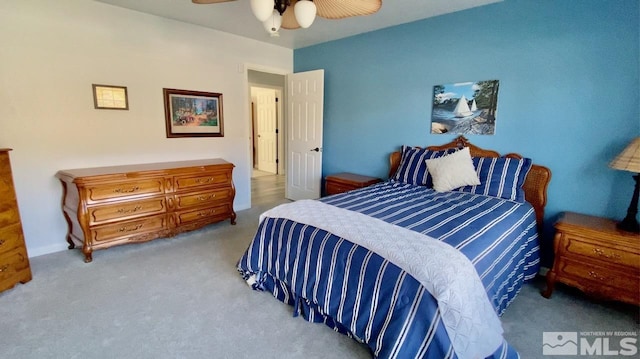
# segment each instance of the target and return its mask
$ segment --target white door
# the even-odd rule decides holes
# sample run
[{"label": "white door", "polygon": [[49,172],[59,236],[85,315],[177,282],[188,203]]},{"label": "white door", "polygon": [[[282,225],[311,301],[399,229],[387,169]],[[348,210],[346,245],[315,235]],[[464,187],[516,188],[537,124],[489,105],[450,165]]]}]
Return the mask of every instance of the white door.
[{"label": "white door", "polygon": [[276,95],[276,91],[272,89],[255,88],[256,100],[256,110],[257,142],[258,151],[257,166],[259,170],[277,174],[277,163],[276,144],[277,138],[276,134],[277,122]]},{"label": "white door", "polygon": [[285,193],[286,198],[294,200],[320,198],[321,192],[323,114],[324,82],[324,70],[317,70],[308,72],[296,73],[287,75],[288,106],[287,151],[287,183]]}]

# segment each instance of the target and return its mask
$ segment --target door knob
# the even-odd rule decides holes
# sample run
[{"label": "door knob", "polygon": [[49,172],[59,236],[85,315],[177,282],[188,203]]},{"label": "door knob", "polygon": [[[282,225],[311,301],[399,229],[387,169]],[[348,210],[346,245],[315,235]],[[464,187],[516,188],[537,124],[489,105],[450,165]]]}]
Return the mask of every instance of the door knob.
[{"label": "door knob", "polygon": [[311,151],[320,152],[320,150],[317,146],[316,148],[309,150]]}]

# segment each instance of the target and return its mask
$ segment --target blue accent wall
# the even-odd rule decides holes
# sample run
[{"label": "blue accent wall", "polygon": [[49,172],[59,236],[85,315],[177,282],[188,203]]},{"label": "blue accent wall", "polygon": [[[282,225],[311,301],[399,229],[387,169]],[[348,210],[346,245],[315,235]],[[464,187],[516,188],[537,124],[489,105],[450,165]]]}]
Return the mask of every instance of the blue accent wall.
[{"label": "blue accent wall", "polygon": [[[640,8],[638,0],[508,0],[497,3],[295,50],[294,67],[296,72],[325,68],[324,146],[323,175],[347,171],[387,178],[388,154],[404,144],[421,146],[446,143],[457,136],[430,134],[431,102],[434,85],[461,82],[498,79],[500,84],[495,135],[466,135],[472,143],[504,153],[518,152],[551,169],[552,177],[548,193],[546,241],[550,240],[553,222],[563,210],[622,219],[626,213],[634,185],[631,173],[609,169],[608,164],[640,131]],[[382,6],[394,6],[390,0]]]}]

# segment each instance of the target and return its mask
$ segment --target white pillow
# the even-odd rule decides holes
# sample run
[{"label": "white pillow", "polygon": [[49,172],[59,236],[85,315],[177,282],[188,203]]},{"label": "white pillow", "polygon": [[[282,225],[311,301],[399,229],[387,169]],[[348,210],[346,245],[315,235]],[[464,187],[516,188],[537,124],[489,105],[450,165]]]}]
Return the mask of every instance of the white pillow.
[{"label": "white pillow", "polygon": [[438,158],[426,160],[427,168],[433,179],[433,188],[439,192],[446,192],[463,186],[472,185],[481,185],[467,146],[455,152]]}]

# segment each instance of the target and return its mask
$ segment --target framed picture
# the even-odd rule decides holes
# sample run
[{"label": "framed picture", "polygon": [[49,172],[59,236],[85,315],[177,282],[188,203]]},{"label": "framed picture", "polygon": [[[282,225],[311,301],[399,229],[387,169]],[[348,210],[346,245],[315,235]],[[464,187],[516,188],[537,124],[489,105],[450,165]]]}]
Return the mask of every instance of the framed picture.
[{"label": "framed picture", "polygon": [[222,94],[205,92],[163,88],[167,138],[182,137],[223,137],[223,117]]},{"label": "framed picture", "polygon": [[432,107],[431,134],[458,134],[462,135],[469,134],[491,135],[495,134],[499,80],[482,81],[446,84],[434,86]]},{"label": "framed picture", "polygon": [[94,105],[94,109],[104,109],[129,110],[128,105],[127,88],[122,86],[101,85],[97,84],[92,84],[93,91]]}]

